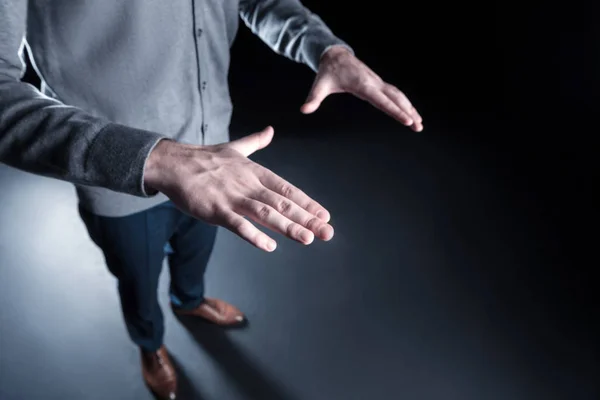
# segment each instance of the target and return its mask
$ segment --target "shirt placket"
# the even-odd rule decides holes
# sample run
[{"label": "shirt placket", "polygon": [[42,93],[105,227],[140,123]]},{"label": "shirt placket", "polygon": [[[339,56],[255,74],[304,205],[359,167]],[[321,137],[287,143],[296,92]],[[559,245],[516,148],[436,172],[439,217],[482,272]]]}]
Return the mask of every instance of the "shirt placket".
[{"label": "shirt placket", "polygon": [[207,109],[206,89],[207,83],[205,79],[207,71],[203,64],[202,50],[206,34],[205,29],[202,6],[203,6],[203,0],[192,0],[193,8],[194,26],[197,67],[198,84],[201,112],[201,135],[200,142],[203,146],[206,142],[206,136],[208,133],[208,121],[206,109]]}]

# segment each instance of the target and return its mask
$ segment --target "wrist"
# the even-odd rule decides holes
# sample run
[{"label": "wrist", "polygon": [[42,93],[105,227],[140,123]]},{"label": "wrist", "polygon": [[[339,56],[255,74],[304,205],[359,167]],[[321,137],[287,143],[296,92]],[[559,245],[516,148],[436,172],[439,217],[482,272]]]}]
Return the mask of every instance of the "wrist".
[{"label": "wrist", "polygon": [[175,150],[181,144],[169,139],[163,139],[157,143],[147,158],[144,168],[143,182],[146,194],[150,195],[154,195],[163,190],[165,182],[169,179],[167,177],[171,163],[168,160]]},{"label": "wrist", "polygon": [[320,59],[321,63],[331,61],[340,58],[340,57],[351,56],[353,55],[353,52],[345,45],[340,44],[336,44],[329,47],[324,51]]}]

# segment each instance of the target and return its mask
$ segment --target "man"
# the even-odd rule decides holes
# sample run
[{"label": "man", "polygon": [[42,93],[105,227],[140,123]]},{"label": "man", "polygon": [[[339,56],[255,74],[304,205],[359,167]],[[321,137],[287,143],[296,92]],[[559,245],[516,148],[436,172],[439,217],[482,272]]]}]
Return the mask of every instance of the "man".
[{"label": "man", "polygon": [[[369,102],[416,131],[422,130],[422,119],[403,93],[385,82],[353,55],[352,49],[329,30],[322,20],[295,0],[202,0],[168,2],[156,0],[111,0],[92,2],[25,0],[0,0],[0,161],[23,170],[73,182],[80,200],[80,213],[94,242],[102,249],[110,272],[117,278],[124,320],[132,341],[140,347],[143,377],[151,390],[161,398],[176,397],[176,377],[163,343],[163,316],[155,296],[166,243],[170,245],[171,303],[175,313],[193,315],[223,326],[236,325],[245,319],[237,308],[221,300],[204,297],[203,274],[213,246],[217,225],[226,227],[260,249],[273,252],[277,243],[245,219],[250,219],[307,245],[315,239],[330,240],[333,234],[328,211],[297,188],[246,157],[269,144],[273,135],[272,127],[230,143],[228,130],[232,109],[227,86],[230,49],[238,28],[239,17],[273,50],[318,72],[302,111],[311,114],[330,93],[349,92]],[[25,40],[42,82],[41,92],[19,80],[23,72],[21,56]]]}]

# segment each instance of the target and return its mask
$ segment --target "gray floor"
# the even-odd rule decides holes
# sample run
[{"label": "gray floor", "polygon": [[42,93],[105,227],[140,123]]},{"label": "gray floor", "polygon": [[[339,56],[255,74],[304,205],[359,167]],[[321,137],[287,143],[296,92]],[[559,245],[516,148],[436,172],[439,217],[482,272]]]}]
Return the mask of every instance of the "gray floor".
[{"label": "gray floor", "polygon": [[[343,138],[280,138],[255,158],[304,189],[330,209],[336,234],[333,241],[305,247],[278,237],[280,246],[273,255],[261,252],[221,229],[208,273],[208,293],[238,304],[251,321],[246,329],[225,332],[202,324],[177,320],[166,307],[166,343],[178,365],[183,399],[300,399],[304,400],[483,399],[598,399],[598,348],[591,320],[584,315],[577,325],[559,320],[578,305],[555,308],[555,300],[572,295],[553,281],[544,284],[543,264],[553,253],[552,239],[540,224],[531,192],[504,191],[507,176],[502,164],[494,164],[485,150],[448,140],[444,134],[414,135],[400,131],[366,143],[363,137],[349,135]],[[0,399],[5,400],[52,399],[152,399],[140,376],[137,349],[129,342],[120,316],[114,279],[105,270],[100,252],[89,240],[76,212],[76,201],[71,185],[0,167]],[[165,307],[168,278],[166,268],[161,281],[160,300]]]}]

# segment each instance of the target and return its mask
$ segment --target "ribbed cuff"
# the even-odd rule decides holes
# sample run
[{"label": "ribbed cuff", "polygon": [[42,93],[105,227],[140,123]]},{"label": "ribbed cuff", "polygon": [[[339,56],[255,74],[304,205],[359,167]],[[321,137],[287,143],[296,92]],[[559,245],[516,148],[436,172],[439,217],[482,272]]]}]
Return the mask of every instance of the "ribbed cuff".
[{"label": "ribbed cuff", "polygon": [[159,141],[168,137],[153,132],[137,129],[114,123],[109,123],[97,134],[89,148],[86,160],[86,179],[93,186],[101,186],[115,191],[129,194],[140,197],[152,197],[144,191],[144,170],[146,161],[152,151]]}]

